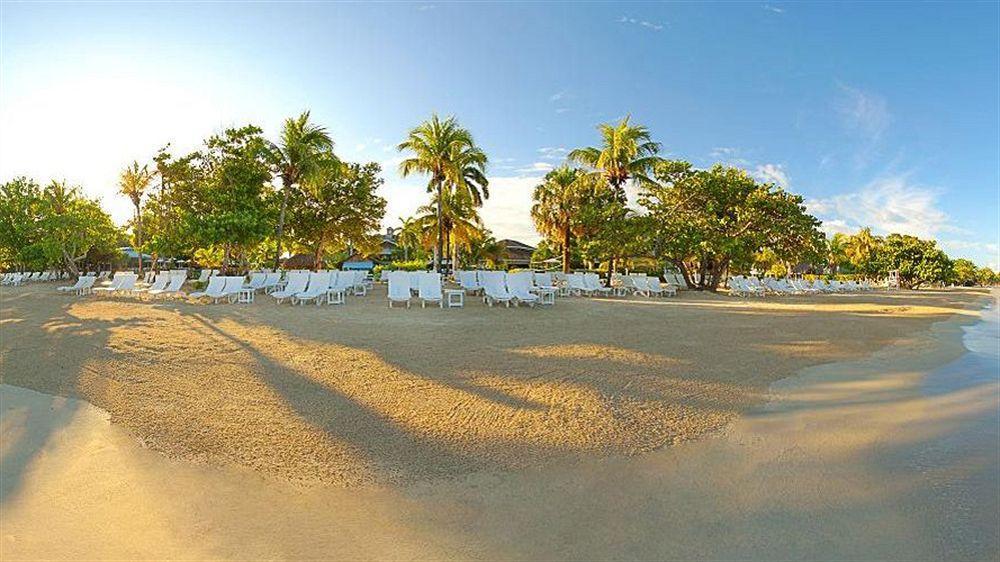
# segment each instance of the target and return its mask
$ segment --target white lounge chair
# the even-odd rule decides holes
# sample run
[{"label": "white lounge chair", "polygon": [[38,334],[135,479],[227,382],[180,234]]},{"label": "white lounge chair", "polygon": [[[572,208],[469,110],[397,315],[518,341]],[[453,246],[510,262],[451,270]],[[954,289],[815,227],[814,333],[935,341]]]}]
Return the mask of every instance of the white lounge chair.
[{"label": "white lounge chair", "polygon": [[66,286],[57,288],[58,291],[63,292],[73,292],[80,296],[90,292],[96,280],[96,276],[90,276],[84,275],[79,277],[76,283],[72,286]]},{"label": "white lounge chair", "polygon": [[418,296],[421,301],[421,307],[424,308],[427,302],[437,303],[439,307],[443,307],[443,297],[441,279],[440,273],[432,272],[424,272],[419,278]]},{"label": "white lounge chair", "polygon": [[614,290],[610,287],[606,287],[601,284],[599,275],[595,273],[588,273],[583,275],[584,284],[590,292],[590,294],[600,294],[606,296],[610,296]]},{"label": "white lounge chair", "polygon": [[533,282],[534,274],[530,271],[511,273],[507,275],[507,285],[508,291],[518,303],[522,303],[533,307],[539,302],[539,296],[531,291],[534,289]]},{"label": "white lounge chair", "polygon": [[305,291],[309,280],[309,273],[296,271],[294,272],[289,272],[287,283],[283,289],[277,290],[270,293],[271,296],[275,298],[278,304],[282,302],[286,299],[291,299],[296,295]]},{"label": "white lounge chair", "polygon": [[459,271],[457,274],[458,282],[462,289],[471,294],[475,294],[482,290],[482,284],[477,280],[477,271]]},{"label": "white lounge chair", "polygon": [[151,289],[146,292],[146,294],[154,298],[162,296],[184,296],[184,294],[181,290],[186,279],[186,274],[174,274],[172,273],[168,275],[168,284],[163,289]]},{"label": "white lounge chair", "polygon": [[255,292],[263,288],[267,278],[267,274],[260,272],[255,272],[250,274],[250,279],[246,287],[254,291]]},{"label": "white lounge chair", "polygon": [[567,286],[567,294],[580,296],[581,295],[590,295],[591,293],[584,281],[584,275],[580,273],[571,273],[566,276]]},{"label": "white lounge chair", "polygon": [[291,301],[294,305],[297,301],[301,306],[306,302],[312,301],[318,306],[322,304],[322,299],[326,297],[331,284],[331,272],[314,272],[309,274],[307,289],[293,296]]},{"label": "white lounge chair", "polygon": [[500,271],[485,271],[483,277],[484,301],[491,307],[498,302],[503,302],[508,308],[514,297],[509,291],[506,285],[506,281],[507,273]]},{"label": "white lounge chair", "polygon": [[663,285],[658,278],[647,276],[646,278],[647,287],[651,296],[676,296],[676,289],[669,285]]},{"label": "white lounge chair", "polygon": [[392,308],[393,302],[405,302],[407,308],[410,308],[410,302],[411,292],[410,281],[411,277],[408,272],[402,271],[392,271],[388,273],[388,291],[387,295],[389,308]]}]

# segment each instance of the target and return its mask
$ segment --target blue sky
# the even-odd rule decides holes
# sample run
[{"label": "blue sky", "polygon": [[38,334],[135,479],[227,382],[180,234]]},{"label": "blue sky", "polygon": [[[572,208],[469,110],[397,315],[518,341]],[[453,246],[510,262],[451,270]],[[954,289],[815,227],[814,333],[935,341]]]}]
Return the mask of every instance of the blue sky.
[{"label": "blue sky", "polygon": [[119,222],[129,215],[126,201],[115,194],[116,173],[132,159],[146,160],[167,141],[183,151],[224,126],[253,121],[274,137],[283,118],[307,109],[331,131],[341,157],[384,163],[390,225],[426,200],[422,180],[397,177],[395,145],[408,129],[434,112],[457,115],[491,156],[492,197],[482,214],[497,236],[537,241],[528,213],[531,187],[571,148],[596,142],[595,125],[628,114],[651,129],[668,154],[701,165],[727,161],[803,194],[831,232],[864,226],[936,237],[950,254],[997,267],[1000,167],[997,3],[739,3],[491,4],[420,2],[369,4],[301,3],[207,3],[1,4],[0,23],[0,180],[24,173],[43,181],[65,177],[101,199]]}]

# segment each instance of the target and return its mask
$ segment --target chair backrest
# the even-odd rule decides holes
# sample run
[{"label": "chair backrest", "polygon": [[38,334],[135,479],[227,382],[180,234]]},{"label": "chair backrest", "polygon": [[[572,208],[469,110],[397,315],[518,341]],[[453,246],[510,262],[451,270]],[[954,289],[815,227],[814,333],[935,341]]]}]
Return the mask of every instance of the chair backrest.
[{"label": "chair backrest", "polygon": [[292,271],[288,273],[288,281],[283,292],[294,294],[304,292],[309,280],[309,273],[301,271]]},{"label": "chair backrest", "polygon": [[92,287],[96,281],[96,276],[89,275],[87,276],[83,276],[79,278],[80,283],[78,288],[84,289]]},{"label": "chair backrest", "polygon": [[534,274],[529,271],[525,271],[508,274],[507,279],[507,285],[510,292],[522,295],[529,292],[532,287]]},{"label": "chair backrest", "polygon": [[584,275],[581,273],[572,273],[567,275],[567,282],[569,287],[573,289],[587,289],[584,280]]},{"label": "chair backrest", "polygon": [[508,294],[507,285],[507,273],[502,271],[484,271],[482,279],[484,291],[489,295],[494,295],[499,296]]},{"label": "chair backrest", "polygon": [[245,277],[241,276],[225,276],[225,284],[223,289],[223,293],[233,293],[237,292],[242,289],[245,281]]},{"label": "chair backrest", "polygon": [[457,273],[458,281],[462,288],[468,290],[474,290],[480,288],[480,284],[478,283],[476,278],[477,276],[475,271],[459,271]]},{"label": "chair backrest", "polygon": [[152,283],[149,288],[151,290],[162,290],[167,284],[170,280],[171,277],[167,274],[161,274],[156,275]]},{"label": "chair backrest", "polygon": [[327,271],[318,271],[310,273],[306,292],[325,292],[330,288],[331,282],[331,274]]},{"label": "chair backrest", "polygon": [[266,274],[266,278],[264,282],[263,287],[270,287],[276,285],[280,281],[281,277],[281,272],[270,272]]},{"label": "chair backrest", "polygon": [[410,285],[411,277],[408,272],[402,271],[392,271],[388,273],[388,298],[396,300],[408,300],[410,296]]},{"label": "chair backrest", "polygon": [[182,275],[170,274],[169,278],[169,282],[167,286],[164,290],[164,292],[178,292],[181,288],[186,280],[186,275]]},{"label": "chair backrest", "polygon": [[129,290],[133,289],[138,278],[138,275],[130,273],[122,276],[122,281],[117,288],[121,290]]},{"label": "chair backrest", "polygon": [[249,283],[249,287],[254,289],[258,289],[263,287],[266,280],[266,274],[259,272],[251,273],[251,277]]},{"label": "chair backrest", "polygon": [[208,284],[206,287],[204,292],[207,294],[220,294],[224,290],[226,281],[224,277],[214,276],[208,278]]},{"label": "chair backrest", "polygon": [[646,276],[644,279],[650,291],[657,292],[662,292],[662,286],[658,277],[650,276]]},{"label": "chair backrest", "polygon": [[206,281],[208,280],[211,273],[211,270],[207,269],[202,269],[197,280],[197,282],[201,283]]},{"label": "chair backrest", "polygon": [[442,295],[442,291],[441,278],[440,274],[433,272],[423,272],[419,278],[418,293],[421,299],[440,299]]},{"label": "chair backrest", "polygon": [[584,286],[589,289],[597,289],[601,287],[599,275],[595,273],[588,273],[584,275]]}]

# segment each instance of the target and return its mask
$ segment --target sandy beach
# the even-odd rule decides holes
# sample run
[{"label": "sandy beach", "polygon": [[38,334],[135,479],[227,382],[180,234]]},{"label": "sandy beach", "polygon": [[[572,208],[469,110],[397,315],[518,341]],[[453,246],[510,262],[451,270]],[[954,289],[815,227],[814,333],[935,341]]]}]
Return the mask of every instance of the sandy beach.
[{"label": "sandy beach", "polygon": [[[5,558],[493,558],[526,559],[812,558],[975,559],[997,555],[996,537],[961,526],[968,536],[935,535],[906,515],[914,510],[929,521],[953,514],[954,478],[993,467],[996,448],[981,448],[980,457],[922,471],[906,459],[996,407],[996,384],[926,391],[927,374],[963,356],[962,325],[978,321],[986,292],[954,290],[840,295],[745,301],[715,295],[685,294],[675,300],[561,300],[553,310],[493,310],[471,301],[465,310],[387,310],[379,292],[339,308],[281,307],[265,301],[249,306],[203,306],[54,296],[49,287],[31,286],[2,292],[3,544]],[[959,501],[970,521],[995,521],[996,500],[980,495],[980,502]]]}]

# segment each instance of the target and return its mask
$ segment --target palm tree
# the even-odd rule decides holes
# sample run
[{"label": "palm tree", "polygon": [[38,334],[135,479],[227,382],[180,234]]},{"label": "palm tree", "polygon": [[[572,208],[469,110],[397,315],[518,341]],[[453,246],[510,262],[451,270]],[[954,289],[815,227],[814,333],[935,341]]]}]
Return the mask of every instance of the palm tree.
[{"label": "palm tree", "polygon": [[581,170],[564,165],[549,172],[542,183],[535,187],[533,194],[534,203],[531,210],[531,216],[538,232],[561,247],[563,272],[570,272],[570,256],[571,236],[580,234],[576,220],[582,200],[585,176]]},{"label": "palm tree", "polygon": [[879,240],[872,233],[870,227],[865,227],[856,234],[849,237],[844,245],[843,252],[857,271],[868,274],[869,260],[870,256],[874,253]]},{"label": "palm tree", "polygon": [[435,243],[435,234],[442,231],[444,242],[443,247],[445,251],[442,256],[449,259],[454,269],[457,260],[455,258],[461,249],[468,248],[472,241],[482,236],[483,228],[482,222],[474,203],[466,192],[445,191],[439,205],[426,205],[418,208],[418,215],[414,220],[417,227],[424,233],[423,240],[427,247]]},{"label": "palm tree", "polygon": [[617,124],[605,123],[598,126],[602,139],[602,147],[587,147],[573,150],[568,155],[569,160],[591,168],[595,174],[604,178],[620,201],[625,202],[624,185],[630,181],[649,184],[655,183],[649,176],[652,169],[662,159],[656,155],[660,149],[660,144],[652,141],[648,129],[642,125],[630,125],[630,116],[626,116]]},{"label": "palm tree", "polygon": [[397,150],[411,152],[412,156],[401,163],[399,169],[403,178],[415,173],[429,175],[427,190],[435,197],[437,235],[435,244],[434,269],[439,272],[445,241],[442,208],[446,190],[465,194],[478,206],[488,195],[485,173],[487,157],[476,145],[470,132],[460,126],[453,116],[443,120],[435,114],[428,120],[411,130],[405,140],[397,146]]},{"label": "palm tree", "polygon": [[419,227],[415,218],[406,218],[400,217],[401,226],[398,231],[396,242],[404,250],[404,261],[409,261],[409,248],[417,248],[421,245]]},{"label": "palm tree", "polygon": [[143,248],[141,206],[142,198],[154,178],[155,172],[149,170],[145,164],[140,168],[138,162],[134,161],[131,166],[126,167],[120,174],[119,187],[120,193],[128,197],[134,206],[135,216],[135,244],[139,259],[139,275],[143,274]]},{"label": "palm tree", "polygon": [[318,167],[325,154],[329,156],[334,144],[325,128],[309,122],[310,112],[305,110],[299,117],[285,119],[280,145],[270,145],[277,162],[277,173],[282,181],[283,192],[276,234],[276,251],[273,268],[278,269],[282,250],[282,241],[286,211],[290,190],[293,186],[300,183],[305,176],[314,172]]}]

